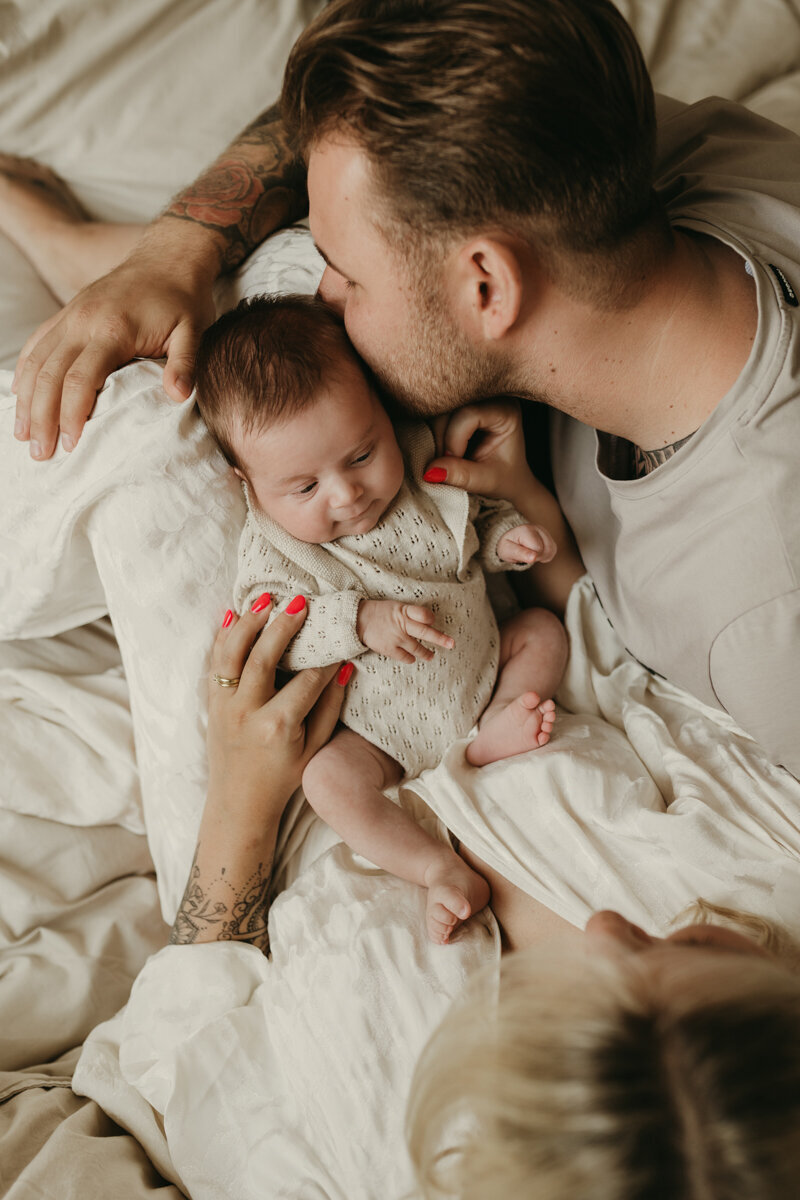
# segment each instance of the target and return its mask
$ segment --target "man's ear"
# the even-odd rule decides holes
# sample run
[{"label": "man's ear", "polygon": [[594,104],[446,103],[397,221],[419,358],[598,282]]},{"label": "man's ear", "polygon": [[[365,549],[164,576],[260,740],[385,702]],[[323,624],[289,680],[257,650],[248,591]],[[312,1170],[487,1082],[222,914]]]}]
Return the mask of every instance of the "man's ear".
[{"label": "man's ear", "polygon": [[483,236],[472,239],[460,248],[455,266],[459,310],[464,323],[474,336],[491,341],[499,341],[511,330],[519,318],[523,299],[523,269],[520,249],[514,241],[500,237]]},{"label": "man's ear", "polygon": [[244,473],[237,467],[233,467],[234,473],[241,479],[246,482],[246,477]]}]

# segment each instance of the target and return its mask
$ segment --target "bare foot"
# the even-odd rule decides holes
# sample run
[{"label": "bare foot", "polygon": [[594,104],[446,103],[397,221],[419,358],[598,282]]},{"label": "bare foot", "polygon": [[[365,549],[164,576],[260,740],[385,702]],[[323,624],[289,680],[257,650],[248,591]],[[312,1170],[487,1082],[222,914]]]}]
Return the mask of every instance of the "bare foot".
[{"label": "bare foot", "polygon": [[113,225],[92,221],[63,179],[46,166],[30,159],[0,153],[0,229],[22,252],[59,302],[65,303],[87,284],[114,267],[127,254],[141,234],[141,226]]},{"label": "bare foot", "polygon": [[481,766],[541,747],[549,741],[555,718],[555,705],[551,699],[541,701],[537,692],[527,692],[502,707],[491,706],[485,714],[476,737],[468,746],[466,752],[467,761],[472,765]]},{"label": "bare foot", "polygon": [[490,888],[485,879],[474,871],[456,854],[452,853],[441,860],[437,859],[425,872],[425,884],[428,888],[426,911],[426,920],[429,937],[435,944],[447,944],[456,931],[470,916],[482,910],[490,900]]}]

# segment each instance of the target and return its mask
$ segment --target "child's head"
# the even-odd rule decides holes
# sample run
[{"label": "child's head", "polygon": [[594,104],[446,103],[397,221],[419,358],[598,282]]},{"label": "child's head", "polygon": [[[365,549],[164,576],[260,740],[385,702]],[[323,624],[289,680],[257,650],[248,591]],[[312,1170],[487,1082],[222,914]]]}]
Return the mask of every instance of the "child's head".
[{"label": "child's head", "polygon": [[236,309],[223,315],[204,335],[198,351],[196,369],[197,402],[202,415],[227,460],[248,484],[251,499],[278,524],[302,541],[321,543],[372,529],[398,492],[403,479],[403,461],[390,421],[358,359],[335,312],[307,295],[246,299]]}]

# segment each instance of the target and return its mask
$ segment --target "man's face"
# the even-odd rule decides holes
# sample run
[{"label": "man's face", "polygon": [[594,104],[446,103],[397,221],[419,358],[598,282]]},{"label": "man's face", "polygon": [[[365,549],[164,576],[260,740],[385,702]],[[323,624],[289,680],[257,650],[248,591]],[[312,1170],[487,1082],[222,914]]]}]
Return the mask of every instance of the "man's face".
[{"label": "man's face", "polygon": [[389,244],[372,218],[377,206],[368,161],[356,144],[338,136],[321,139],[309,153],[308,178],[311,232],[328,265],[319,288],[321,297],[342,312],[349,337],[385,389],[416,415],[431,416],[504,390],[495,361],[466,335],[451,313],[451,297],[448,292],[448,254],[443,251],[440,263],[430,263],[424,271],[403,257],[402,250]]}]

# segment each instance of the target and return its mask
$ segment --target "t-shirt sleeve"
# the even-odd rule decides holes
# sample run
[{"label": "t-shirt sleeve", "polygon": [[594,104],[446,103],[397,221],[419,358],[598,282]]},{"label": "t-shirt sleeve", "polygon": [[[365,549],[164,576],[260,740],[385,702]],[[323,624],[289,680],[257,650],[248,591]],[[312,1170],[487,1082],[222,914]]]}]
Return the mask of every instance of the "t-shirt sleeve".
[{"label": "t-shirt sleeve", "polygon": [[712,684],[720,703],[733,718],[760,743],[772,761],[800,779],[800,590],[773,599],[742,615],[721,631],[712,644],[709,665]]}]

